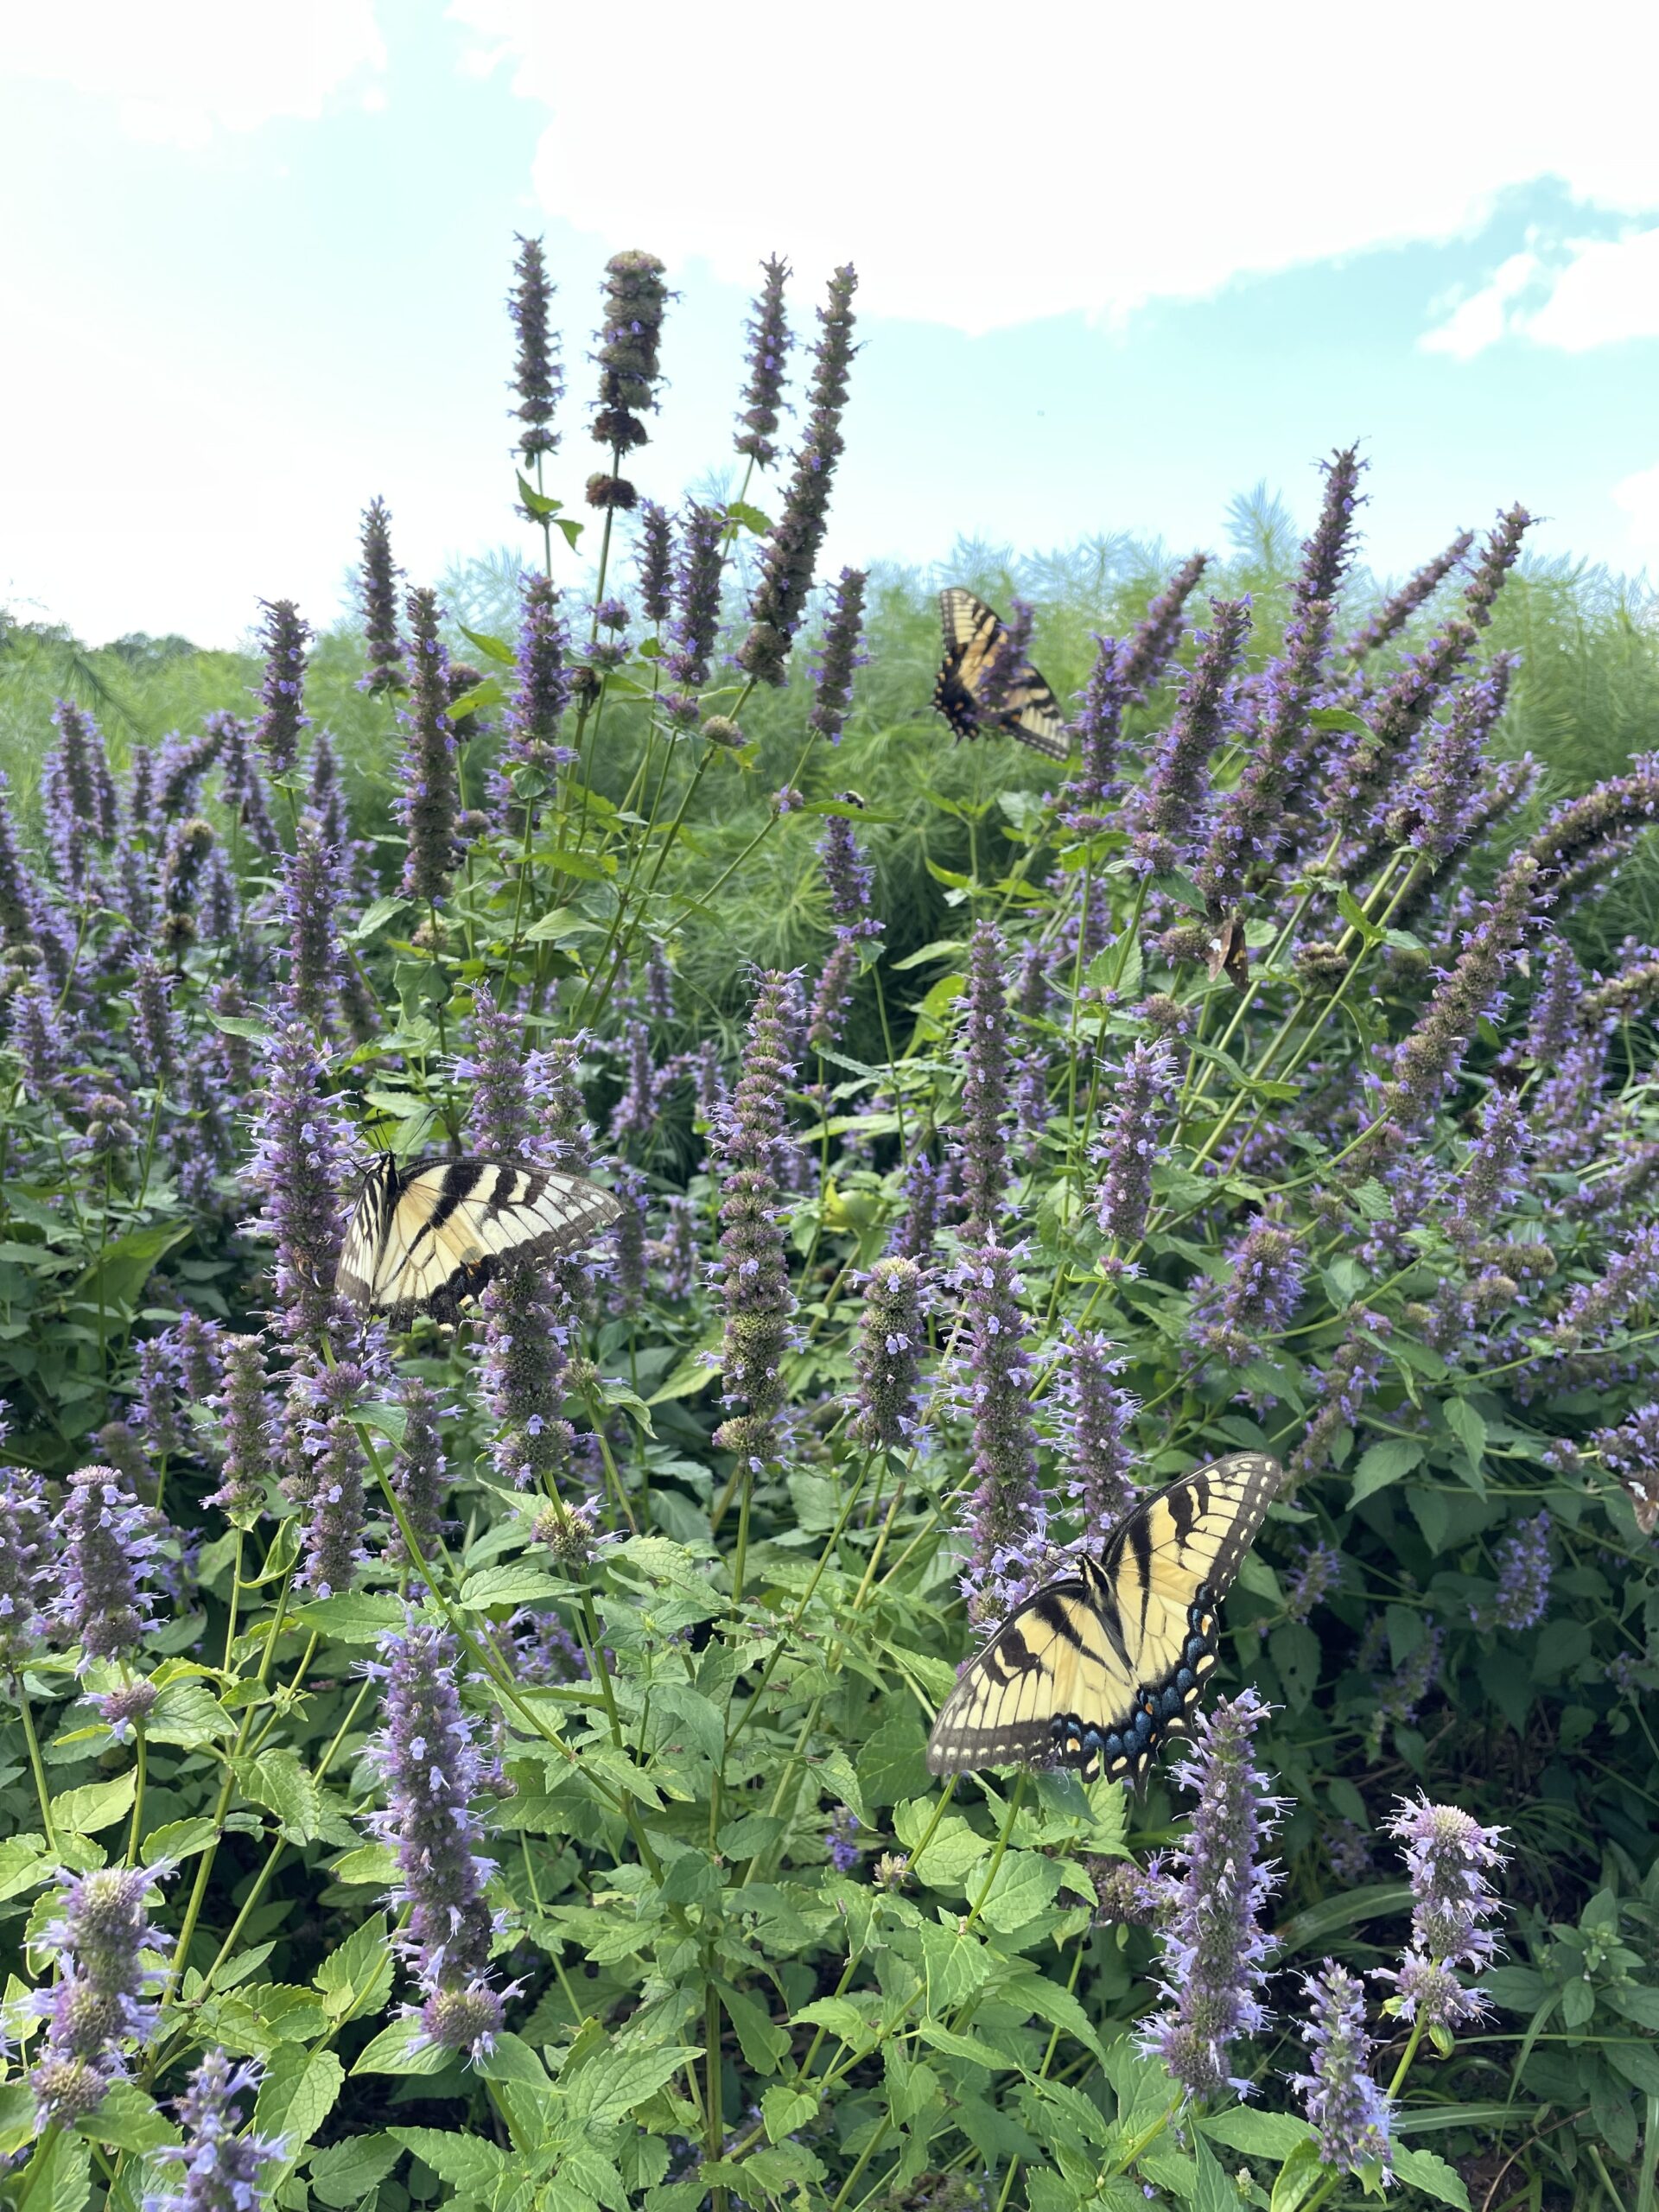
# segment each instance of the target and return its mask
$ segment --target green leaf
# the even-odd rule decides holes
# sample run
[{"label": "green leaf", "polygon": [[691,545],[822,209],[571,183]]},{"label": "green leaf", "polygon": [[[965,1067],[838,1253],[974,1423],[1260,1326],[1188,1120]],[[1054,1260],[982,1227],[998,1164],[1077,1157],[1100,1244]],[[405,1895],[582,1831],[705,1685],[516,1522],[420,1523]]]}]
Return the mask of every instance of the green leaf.
[{"label": "green leaf", "polygon": [[130,1769],[106,1782],[92,1783],[62,1792],[50,1799],[52,1823],[55,1834],[93,1834],[113,1825],[130,1814],[136,1795],[136,1770]]},{"label": "green leaf", "polygon": [[978,2037],[953,2030],[937,2021],[925,2019],[918,2024],[917,2036],[936,2050],[959,2062],[993,2070],[1007,2070],[1015,2063]]},{"label": "green leaf", "polygon": [[1300,2147],[1316,2140],[1308,2125],[1288,2115],[1243,2107],[1205,2117],[1197,2123],[1206,2138],[1247,2155],[1285,2159]]},{"label": "green leaf", "polygon": [[302,1628],[346,1643],[372,1644],[389,1631],[402,1626],[405,1608],[394,1595],[366,1592],[346,1592],[292,1608],[289,1618]]},{"label": "green leaf", "polygon": [[1466,2186],[1456,2171],[1435,2152],[1395,2146],[1394,2158],[1395,2171],[1401,2180],[1461,2212],[1471,2212]]},{"label": "green leaf", "polygon": [[1304,1623],[1285,1623],[1271,1630],[1268,1649],[1282,1681],[1291,1710],[1300,1712],[1307,1707],[1319,1684],[1322,1649],[1319,1635]]},{"label": "green leaf", "polygon": [[757,536],[766,536],[773,527],[772,521],[762,511],[746,502],[740,500],[728,503],[723,511],[728,522]]},{"label": "green leaf", "polygon": [[820,2110],[820,2097],[776,2083],[766,2088],[761,2099],[762,2117],[769,2140],[778,2144],[800,2128]]},{"label": "green leaf", "polygon": [[458,622],[456,626],[464,637],[487,658],[505,666],[515,666],[517,657],[513,646],[506,640],[494,634],[475,631]]},{"label": "green leaf", "polygon": [[980,1913],[980,1918],[995,1932],[1013,1936],[1039,1916],[1053,1901],[1059,1885],[1060,1870],[1052,1859],[1036,1852],[1010,1852],[1004,1856]]},{"label": "green leaf", "polygon": [[353,2076],[364,2074],[427,2075],[441,2072],[450,2063],[451,2054],[436,2044],[427,2043],[416,2049],[410,2048],[421,2030],[417,2017],[396,2019],[372,2039],[352,2066]]},{"label": "green leaf", "polygon": [[210,1012],[208,1018],[214,1027],[224,1033],[261,1040],[269,1040],[270,1033],[268,1022],[257,1017],[230,1015]]},{"label": "green leaf", "polygon": [[1359,935],[1368,947],[1381,941],[1382,931],[1370,918],[1351,893],[1345,887],[1338,887],[1336,893],[1336,903],[1344,922]]},{"label": "green leaf", "polygon": [[0,1843],[0,1901],[51,1879],[55,1871],[55,1859],[47,1857],[44,1836],[32,1834],[10,1838]]},{"label": "green leaf", "polygon": [[769,2075],[777,2071],[780,2061],[790,2050],[791,2039],[787,2031],[773,2023],[765,2007],[753,1998],[721,1980],[715,1983],[734,2028],[747,2063],[756,2074]]},{"label": "green leaf", "polygon": [[908,1712],[890,1713],[858,1750],[857,1772],[862,1795],[869,1806],[888,1805],[921,1794],[930,1787],[925,1758],[926,1733],[918,1721]]},{"label": "green leaf", "polygon": [[112,2084],[95,2113],[77,2123],[77,2132],[91,2139],[140,2155],[162,2145],[176,2145],[181,2139],[179,2129],[162,2114],[154,2101],[130,2081],[118,2081]]},{"label": "green leaf", "polygon": [[1346,709],[1332,708],[1320,708],[1311,710],[1306,718],[1308,723],[1316,729],[1360,734],[1370,734],[1370,725],[1357,715]]},{"label": "green leaf", "polygon": [[1320,2162],[1317,2140],[1305,2132],[1304,2138],[1286,2158],[1274,2183],[1270,2202],[1270,2212],[1294,2212],[1329,2171]]},{"label": "green leaf", "polygon": [[391,2127],[386,2131],[392,2140],[417,2157],[445,2182],[461,2190],[480,2190],[505,2171],[509,2164],[505,2152],[485,2138],[423,2126]]},{"label": "green leaf", "polygon": [[562,511],[563,502],[540,493],[520,471],[517,473],[517,483],[520,499],[527,513],[536,520],[550,520]]},{"label": "green leaf", "polygon": [[133,1303],[161,1258],[194,1233],[192,1222],[168,1220],[130,1231],[108,1244],[74,1286],[75,1294],[91,1302],[119,1306]]},{"label": "green leaf", "polygon": [[201,1815],[167,1823],[150,1831],[143,1839],[140,1853],[145,1864],[153,1865],[163,1860],[175,1864],[207,1850],[216,1840],[219,1833],[213,1821]]},{"label": "green leaf", "polygon": [[395,1846],[373,1842],[346,1852],[328,1868],[333,1880],[349,1885],[388,1885],[396,1879],[398,1865]]},{"label": "green leaf", "polygon": [[309,2164],[309,2184],[314,2196],[335,2212],[351,2212],[351,2208],[361,2206],[380,2181],[391,2171],[401,2154],[401,2145],[386,2133],[352,2136],[313,2152]]},{"label": "green leaf", "polygon": [[[410,902],[400,896],[385,895],[374,899],[365,910],[353,929],[346,932],[346,943],[353,944],[365,944]],[[214,1016],[219,1027],[225,1027],[226,1018]]]},{"label": "green leaf", "polygon": [[237,1726],[213,1693],[199,1680],[171,1681],[162,1688],[156,1705],[144,1725],[148,1741],[194,1750],[235,1734]]},{"label": "green leaf", "polygon": [[482,1569],[468,1576],[461,1592],[461,1603],[469,1609],[480,1609],[496,1605],[515,1605],[559,1597],[564,1586],[541,1567],[524,1560]]},{"label": "green leaf", "polygon": [[388,1924],[385,1914],[377,1913],[367,1919],[322,1961],[313,1978],[315,1987],[323,1994],[325,2010],[331,2020],[339,2021],[353,2011],[361,2015],[378,2010],[391,1989],[394,1959],[388,1942]]},{"label": "green leaf", "polygon": [[1351,1501],[1353,1505],[1395,1483],[1422,1462],[1425,1448],[1417,1440],[1389,1437],[1370,1446],[1361,1458],[1354,1477]]},{"label": "green leaf", "polygon": [[527,944],[554,942],[599,929],[599,924],[568,907],[560,906],[540,916],[523,932],[523,941]]},{"label": "green leaf", "polygon": [[1412,1893],[1408,1883],[1376,1884],[1334,1894],[1290,1916],[1275,1932],[1280,1945],[1287,1952],[1326,1941],[1333,1932],[1369,1918],[1394,1915],[1409,1909]]},{"label": "green leaf", "polygon": [[1633,2041],[1620,2042],[1610,2040],[1603,2045],[1604,2055],[1611,2066],[1646,2097],[1659,2097],[1659,2056],[1648,2044]]},{"label": "green leaf", "polygon": [[253,1758],[245,1758],[236,1762],[237,1780],[245,1797],[276,1813],[283,1834],[292,1842],[305,1843],[317,1839],[322,1806],[316,1783],[293,1749],[280,1745]]},{"label": "green leaf", "polygon": [[1240,2202],[1238,2191],[1201,2134],[1195,2136],[1193,2144],[1197,2169],[1197,2188],[1192,2200],[1193,2212],[1237,2212]]},{"label": "green leaf", "polygon": [[1443,1408],[1448,1426],[1464,1446],[1472,1466],[1478,1470],[1487,1446],[1487,1425],[1480,1413],[1465,1399],[1454,1396],[1445,1400]]},{"label": "green leaf", "polygon": [[642,2050],[612,2045],[597,2047],[593,2057],[571,2077],[568,2069],[560,2080],[572,2117],[599,2125],[621,2120],[666,2084],[685,2065],[702,2055],[702,2047],[673,2045]]},{"label": "green leaf", "polygon": [[343,2066],[333,2050],[306,2051],[301,2045],[284,2043],[273,2054],[256,2101],[253,2126],[257,2133],[283,2138],[285,2155],[291,2160],[309,2143],[333,2107],[346,2076]]},{"label": "green leaf", "polygon": [[493,677],[486,677],[478,683],[448,702],[444,711],[452,722],[460,721],[485,709],[505,702],[507,695],[500,681]]}]

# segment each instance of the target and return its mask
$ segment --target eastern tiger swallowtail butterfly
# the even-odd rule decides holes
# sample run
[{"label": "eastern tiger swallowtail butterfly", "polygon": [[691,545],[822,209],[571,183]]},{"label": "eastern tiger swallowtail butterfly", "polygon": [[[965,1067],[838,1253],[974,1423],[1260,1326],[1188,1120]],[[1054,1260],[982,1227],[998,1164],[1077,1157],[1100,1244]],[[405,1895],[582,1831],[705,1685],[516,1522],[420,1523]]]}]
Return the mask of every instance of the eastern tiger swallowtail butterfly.
[{"label": "eastern tiger swallowtail butterfly", "polygon": [[1099,1557],[1081,1559],[1076,1573],[1046,1584],[1015,1609],[967,1668],[935,1723],[926,1752],[931,1771],[949,1774],[1014,1764],[1073,1768],[1087,1781],[1103,1776],[1139,1783],[1163,1741],[1187,1732],[1186,1719],[1217,1660],[1217,1611],[1281,1484],[1282,1469],[1270,1456],[1243,1452],[1198,1469],[1141,1503],[1109,1532]]},{"label": "eastern tiger swallowtail butterfly", "polygon": [[1028,662],[1018,672],[1000,709],[989,710],[982,704],[980,686],[1007,629],[995,612],[963,587],[950,587],[941,593],[939,601],[945,650],[932,701],[960,739],[975,737],[982,728],[1001,728],[1049,758],[1065,761],[1070,749],[1059,707],[1048,684]]},{"label": "eastern tiger swallowtail butterfly", "polygon": [[335,1285],[340,1294],[360,1306],[386,1313],[397,1325],[405,1325],[420,1312],[454,1322],[462,1300],[474,1295],[511,1261],[542,1261],[582,1248],[621,1211],[613,1193],[572,1174],[489,1158],[428,1158],[401,1165],[390,1153],[375,1160],[364,1176],[345,1231]]}]

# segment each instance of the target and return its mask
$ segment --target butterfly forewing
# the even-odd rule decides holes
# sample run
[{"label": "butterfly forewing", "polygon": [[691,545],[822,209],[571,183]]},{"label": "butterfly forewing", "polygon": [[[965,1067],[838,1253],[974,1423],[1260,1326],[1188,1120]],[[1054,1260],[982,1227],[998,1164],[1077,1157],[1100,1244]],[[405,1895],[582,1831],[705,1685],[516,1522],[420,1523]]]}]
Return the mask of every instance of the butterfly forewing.
[{"label": "butterfly forewing", "polygon": [[931,1771],[950,1773],[1007,1764],[1037,1762],[1074,1767],[1086,1777],[1139,1779],[1162,1740],[1185,1732],[1185,1719],[1215,1662],[1216,1606],[1231,1584],[1281,1478],[1278,1463],[1263,1454],[1239,1453],[1199,1469],[1145,1501],[1110,1533],[1098,1562],[1084,1560],[1078,1574],[1047,1584],[1014,1611],[967,1669],[937,1721],[927,1750]]},{"label": "butterfly forewing", "polygon": [[994,610],[963,587],[950,587],[941,593],[939,600],[944,651],[932,702],[959,738],[974,737],[985,728],[1000,728],[1050,758],[1064,760],[1070,753],[1064,718],[1049,685],[1027,662],[1016,677],[1000,710],[988,712],[982,702],[980,685],[1006,629]]},{"label": "butterfly forewing", "polygon": [[613,1194],[575,1176],[509,1161],[475,1158],[417,1161],[403,1169],[389,1160],[371,1169],[346,1228],[336,1284],[342,1294],[404,1325],[421,1311],[454,1320],[462,1300],[477,1294],[509,1260],[535,1262],[581,1249],[616,1217],[620,1205]]}]

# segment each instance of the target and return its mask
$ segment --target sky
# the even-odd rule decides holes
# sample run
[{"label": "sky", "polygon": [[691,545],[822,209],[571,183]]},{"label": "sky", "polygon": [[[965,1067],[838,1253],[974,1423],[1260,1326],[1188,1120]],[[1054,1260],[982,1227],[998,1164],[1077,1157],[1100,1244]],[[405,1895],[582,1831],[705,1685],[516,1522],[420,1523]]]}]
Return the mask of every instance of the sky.
[{"label": "sky", "polygon": [[507,543],[537,550],[512,514],[507,294],[515,232],[545,238],[569,378],[546,488],[574,505],[601,455],[588,435],[602,262],[618,247],[650,247],[671,271],[662,407],[630,475],[667,504],[729,465],[747,307],[763,254],[789,257],[795,324],[809,333],[830,268],[856,265],[860,337],[828,561],[938,563],[962,535],[1035,552],[1117,531],[1219,548],[1231,497],[1262,482],[1309,520],[1321,454],[1357,438],[1370,464],[1364,518],[1371,566],[1396,577],[1517,499],[1541,518],[1535,550],[1659,575],[1659,141],[1649,123],[1659,17],[1646,0],[1592,0],[1543,39],[1490,10],[1397,0],[1381,37],[1374,13],[1274,0],[1257,10],[1192,0],[1180,12],[1059,0],[1033,10],[845,0],[831,13],[735,0],[639,0],[621,13],[540,0],[0,0],[0,605],[98,642],[137,631],[235,645],[268,598],[291,597],[321,626],[343,615],[361,508],[383,495],[411,580]]}]

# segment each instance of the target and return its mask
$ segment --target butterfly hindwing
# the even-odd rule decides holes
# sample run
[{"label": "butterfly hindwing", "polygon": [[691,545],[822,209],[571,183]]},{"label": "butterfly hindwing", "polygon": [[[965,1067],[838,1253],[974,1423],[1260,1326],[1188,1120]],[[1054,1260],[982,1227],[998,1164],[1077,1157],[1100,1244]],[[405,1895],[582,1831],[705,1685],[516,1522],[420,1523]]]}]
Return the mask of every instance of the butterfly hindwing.
[{"label": "butterfly hindwing", "polygon": [[1048,684],[1028,662],[1017,675],[1000,710],[987,711],[982,702],[980,684],[1006,631],[998,615],[982,601],[962,587],[950,587],[941,593],[939,601],[944,650],[932,701],[959,738],[974,737],[985,728],[1000,728],[1050,758],[1064,761],[1069,752],[1064,717]]},{"label": "butterfly hindwing", "polygon": [[1007,1764],[1034,1763],[1073,1767],[1086,1777],[1140,1780],[1161,1742],[1185,1732],[1186,1718],[1216,1661],[1217,1607],[1231,1584],[1281,1478],[1280,1465],[1265,1454],[1236,1453],[1193,1471],[1143,1502],[1111,1531],[1098,1560],[1082,1560],[1077,1573],[1048,1583],[1017,1608],[968,1667],[937,1720],[927,1750],[931,1771],[951,1773]]},{"label": "butterfly hindwing", "polygon": [[480,1158],[420,1160],[401,1168],[389,1156],[369,1170],[347,1224],[337,1278],[339,1290],[359,1306],[385,1313],[400,1326],[422,1311],[453,1321],[463,1299],[477,1294],[509,1260],[537,1262],[581,1249],[617,1216],[620,1205],[613,1194],[576,1176],[514,1162]]}]

